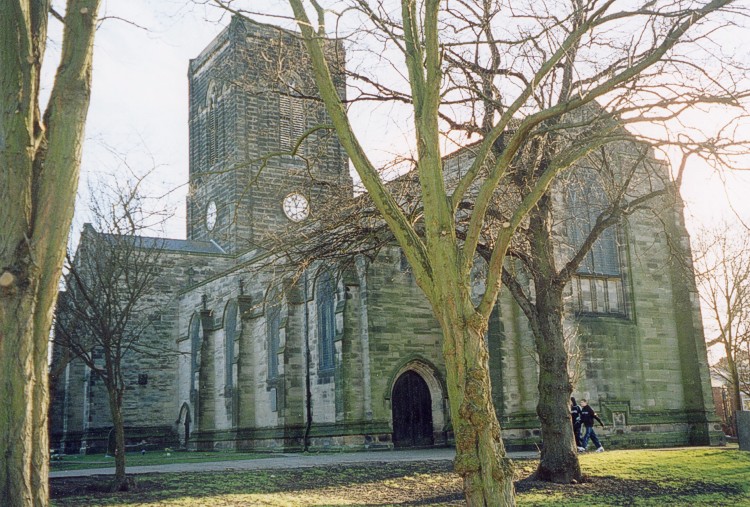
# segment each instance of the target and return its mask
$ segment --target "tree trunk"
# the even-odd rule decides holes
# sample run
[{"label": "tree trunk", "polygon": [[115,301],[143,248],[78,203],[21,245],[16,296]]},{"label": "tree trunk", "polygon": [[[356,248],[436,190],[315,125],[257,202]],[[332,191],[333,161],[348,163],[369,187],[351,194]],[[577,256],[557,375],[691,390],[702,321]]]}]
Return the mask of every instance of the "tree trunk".
[{"label": "tree trunk", "polygon": [[45,378],[36,378],[35,366],[39,359],[35,357],[33,320],[28,318],[35,310],[34,286],[12,297],[3,297],[0,319],[0,367],[4,378],[0,385],[0,397],[3,401],[2,415],[0,419],[0,462],[2,466],[0,473],[0,498],[6,507],[46,505],[47,480],[40,480],[39,472],[34,467],[47,461],[47,453],[34,441],[42,429],[46,431],[46,417],[39,421],[34,419],[47,409],[43,392],[46,386]]},{"label": "tree trunk", "polygon": [[549,191],[539,200],[530,217],[528,231],[531,254],[530,272],[533,276],[536,298],[533,311],[527,313],[534,335],[539,365],[538,399],[537,412],[540,422],[543,445],[536,475],[538,479],[559,483],[568,483],[581,480],[581,471],[574,439],[569,406],[572,390],[568,369],[568,359],[563,328],[563,297],[561,284],[557,278],[554,249],[551,232],[553,220],[551,197]]},{"label": "tree trunk", "polygon": [[99,0],[69,0],[63,31],[62,55],[43,122],[39,110],[39,80],[47,35],[48,1],[5,3],[0,21],[0,165],[0,330],[0,399],[3,403],[0,419],[0,501],[7,507],[45,506],[48,502],[47,369],[47,345],[77,187],[85,117],[88,109],[93,43]]},{"label": "tree trunk", "polygon": [[[446,362],[447,380],[451,416],[455,435],[456,449],[455,470],[463,479],[467,505],[484,507],[511,506],[515,505],[512,462],[506,455],[500,432],[500,426],[492,403],[488,359],[489,355],[484,338],[486,321],[473,312],[466,318],[440,316],[443,324],[444,340],[443,348]],[[482,325],[473,327],[467,323],[481,321]]]},{"label": "tree trunk", "polygon": [[124,423],[121,406],[122,396],[116,387],[111,386],[107,386],[110,400],[110,408],[115,436],[115,475],[112,482],[111,491],[127,491],[129,488],[129,483],[126,474],[126,452],[124,428]]},{"label": "tree trunk", "polygon": [[581,473],[570,415],[570,398],[572,390],[568,372],[568,354],[565,347],[562,325],[562,296],[556,292],[537,294],[537,307],[539,311],[538,336],[534,336],[540,365],[539,373],[537,413],[540,421],[543,443],[540,460],[536,473],[537,479],[559,483],[568,483],[581,481]]}]

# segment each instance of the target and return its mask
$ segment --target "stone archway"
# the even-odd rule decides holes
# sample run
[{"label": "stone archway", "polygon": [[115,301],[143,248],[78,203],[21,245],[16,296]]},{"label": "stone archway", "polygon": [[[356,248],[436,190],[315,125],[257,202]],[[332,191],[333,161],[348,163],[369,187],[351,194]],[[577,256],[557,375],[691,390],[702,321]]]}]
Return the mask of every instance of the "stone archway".
[{"label": "stone archway", "polygon": [[429,446],[434,445],[432,407],[432,401],[429,387],[423,378],[415,370],[407,370],[398,378],[394,384],[391,398],[393,426],[393,442],[395,447],[414,447]]}]

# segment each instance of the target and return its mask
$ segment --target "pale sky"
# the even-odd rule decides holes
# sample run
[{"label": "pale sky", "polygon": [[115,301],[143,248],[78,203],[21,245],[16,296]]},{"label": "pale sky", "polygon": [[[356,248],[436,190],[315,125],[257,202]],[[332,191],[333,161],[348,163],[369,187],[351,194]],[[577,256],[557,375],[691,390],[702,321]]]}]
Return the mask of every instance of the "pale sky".
[{"label": "pale sky", "polygon": [[[85,210],[86,178],[98,172],[121,174],[124,163],[140,172],[157,167],[152,184],[162,184],[177,212],[167,232],[172,237],[185,237],[185,199],[188,174],[188,65],[229,22],[229,16],[214,8],[194,4],[187,0],[129,0],[105,2],[101,17],[110,16],[98,30],[95,41],[93,89],[86,130],[79,208]],[[393,130],[387,132],[363,118],[359,123],[359,132],[371,140],[381,141],[388,136],[393,137]],[[288,14],[282,2],[271,0],[254,0],[253,10]],[[277,24],[286,22],[279,19],[256,17],[259,21]],[[74,226],[78,228],[85,219],[79,212]],[[53,56],[59,44],[50,44],[49,56]],[[59,23],[52,21],[52,28],[59,28]]]},{"label": "pale sky", "polygon": [[[109,174],[122,174],[123,160],[140,172],[152,167],[157,167],[152,183],[162,186],[160,192],[171,190],[170,199],[177,213],[168,230],[171,237],[185,237],[185,198],[188,173],[188,91],[187,72],[189,59],[195,57],[228,24],[228,17],[183,0],[129,0],[105,2],[102,15],[119,17],[146,28],[141,29],[128,22],[115,19],[107,19],[97,32],[94,65],[93,90],[87,125],[83,164],[82,187],[88,175],[99,171]],[[733,175],[727,188],[710,169],[696,160],[690,167],[682,192],[687,204],[688,226],[692,232],[736,211],[750,226],[750,174]],[[257,10],[279,9],[280,0],[256,0]],[[385,134],[381,128],[367,130],[368,121],[359,126],[362,134],[371,139]],[[51,24],[52,41],[48,53],[53,58],[60,45],[55,40],[55,30],[60,24],[53,20]],[[79,214],[77,220],[79,228],[82,220]]]},{"label": "pale sky", "polygon": [[[116,19],[106,20],[97,32],[92,100],[88,117],[83,167],[84,176],[97,171],[112,173],[121,171],[121,158],[141,171],[156,165],[154,183],[163,181],[165,189],[176,189],[172,197],[178,212],[169,234],[182,237],[184,233],[184,200],[188,169],[188,139],[187,118],[188,96],[187,71],[189,59],[195,57],[228,24],[228,18],[221,19],[218,12],[180,0],[129,0],[105,2],[102,15],[121,17],[145,28],[141,29],[127,22]],[[695,160],[682,191],[691,212],[690,229],[736,210],[750,222],[750,176],[734,176],[728,190],[711,170]],[[254,4],[260,10],[278,9],[279,1],[257,0]],[[372,130],[365,135],[375,135],[378,131]]]}]

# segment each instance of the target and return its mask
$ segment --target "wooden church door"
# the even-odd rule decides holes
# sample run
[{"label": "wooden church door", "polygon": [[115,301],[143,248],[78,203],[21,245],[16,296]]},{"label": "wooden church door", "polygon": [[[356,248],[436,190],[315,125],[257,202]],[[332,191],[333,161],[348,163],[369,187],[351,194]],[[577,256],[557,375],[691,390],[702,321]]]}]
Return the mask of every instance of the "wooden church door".
[{"label": "wooden church door", "polygon": [[433,446],[433,427],[431,398],[428,386],[422,377],[414,371],[408,371],[399,377],[394,386],[392,394],[393,439],[394,447]]}]

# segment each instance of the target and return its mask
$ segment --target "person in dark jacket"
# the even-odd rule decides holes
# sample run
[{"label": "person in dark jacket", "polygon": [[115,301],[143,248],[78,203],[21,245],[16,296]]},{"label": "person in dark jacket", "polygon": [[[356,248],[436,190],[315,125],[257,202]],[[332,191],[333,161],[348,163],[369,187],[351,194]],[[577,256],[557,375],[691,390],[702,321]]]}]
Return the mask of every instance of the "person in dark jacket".
[{"label": "person in dark jacket", "polygon": [[581,428],[582,424],[581,419],[581,407],[577,403],[575,398],[571,396],[571,417],[576,446],[578,451],[581,452],[584,450],[581,444]]},{"label": "person in dark jacket", "polygon": [[581,446],[585,452],[590,438],[596,447],[596,452],[603,452],[604,450],[594,430],[594,421],[598,421],[603,428],[605,426],[594,410],[588,405],[587,400],[584,399],[580,400],[581,412],[581,420],[585,430],[581,443]]}]

